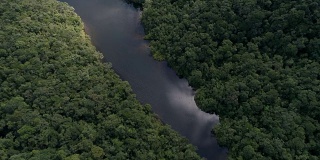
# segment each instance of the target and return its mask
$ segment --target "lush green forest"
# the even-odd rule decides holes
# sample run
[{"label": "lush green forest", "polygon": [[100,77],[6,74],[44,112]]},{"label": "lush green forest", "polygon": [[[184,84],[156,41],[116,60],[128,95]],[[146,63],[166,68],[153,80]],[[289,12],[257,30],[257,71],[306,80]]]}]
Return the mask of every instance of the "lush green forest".
[{"label": "lush green forest", "polygon": [[96,51],[89,38],[84,32],[84,26],[80,19],[68,5],[54,0],[0,0],[0,7],[0,135],[0,160],[11,160],[42,160],[114,159],[156,160],[161,159],[200,159],[192,145],[167,126],[162,124],[150,110],[150,105],[141,105],[136,99],[128,83],[120,80],[119,76],[114,73],[109,63],[105,64],[101,62],[102,55]]},{"label": "lush green forest", "polygon": [[175,69],[178,75],[185,77],[196,90],[196,101],[199,107],[206,112],[219,114],[221,122],[212,132],[218,139],[219,144],[228,148],[228,159],[301,159],[306,160],[319,159],[320,155],[320,50],[320,0],[314,0],[162,0],[145,0],[142,20],[147,34],[145,38],[150,40],[152,55],[159,60],[166,60],[171,67]]}]

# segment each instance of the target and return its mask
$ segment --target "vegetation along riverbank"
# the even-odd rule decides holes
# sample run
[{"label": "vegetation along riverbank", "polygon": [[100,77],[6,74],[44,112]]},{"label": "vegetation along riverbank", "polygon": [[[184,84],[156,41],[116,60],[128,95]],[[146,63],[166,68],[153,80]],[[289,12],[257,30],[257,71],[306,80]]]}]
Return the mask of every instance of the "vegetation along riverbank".
[{"label": "vegetation along riverbank", "polygon": [[267,0],[251,0],[247,1],[215,0],[147,0],[144,4],[144,10],[142,20],[147,34],[145,38],[151,41],[151,51],[155,59],[168,61],[169,66],[176,70],[179,75],[187,78],[190,84],[197,90],[196,101],[199,107],[204,111],[219,114],[221,123],[213,129],[213,134],[217,137],[219,144],[229,149],[228,155],[230,159],[318,159],[320,155],[320,65],[320,0],[295,1],[283,0],[279,1]]},{"label": "vegetation along riverbank", "polygon": [[53,0],[0,0],[0,7],[0,135],[0,160],[22,160],[26,159],[43,160],[53,159],[57,160],[100,159],[135,159],[139,160],[148,159],[201,159],[196,153],[194,147],[169,127],[162,124],[150,110],[150,105],[141,105],[136,99],[128,83],[121,80],[112,69],[111,64],[101,62],[101,56],[92,45],[89,38],[84,32],[84,26],[80,19],[69,5]]}]

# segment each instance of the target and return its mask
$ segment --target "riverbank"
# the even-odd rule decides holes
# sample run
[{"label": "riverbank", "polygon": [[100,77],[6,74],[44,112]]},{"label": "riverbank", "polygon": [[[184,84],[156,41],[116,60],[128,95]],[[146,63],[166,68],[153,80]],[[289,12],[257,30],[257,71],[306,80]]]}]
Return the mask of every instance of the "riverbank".
[{"label": "riverbank", "polygon": [[[194,147],[184,138],[167,126],[163,125],[155,118],[148,105],[142,105],[136,98],[128,82],[121,80],[111,67],[110,63],[101,63],[101,55],[91,43],[84,31],[84,26],[80,18],[69,5],[53,0],[1,0],[0,5],[0,36],[2,40],[0,44],[0,83],[1,87],[0,94],[0,159],[4,160],[11,159],[55,159],[59,160],[100,159],[202,159],[196,153]],[[92,28],[91,32],[96,32]]]},{"label": "riverbank", "polygon": [[154,60],[150,55],[150,50],[147,46],[149,45],[148,41],[136,37],[144,37],[144,29],[141,24],[139,11],[123,1],[113,0],[104,1],[100,0],[87,1],[83,0],[68,0],[85,24],[89,25],[92,32],[91,38],[100,52],[104,54],[105,60],[112,63],[112,66],[116,73],[120,75],[121,79],[128,81],[137,97],[140,102],[151,104],[153,112],[160,116],[163,122],[170,125],[175,130],[188,139],[193,145],[197,146],[200,155],[209,159],[224,159],[226,154],[224,149],[219,147],[216,142],[215,138],[210,135],[211,130],[214,125],[218,123],[219,119],[217,116],[202,112],[196,105],[194,99],[194,92],[185,79],[180,79],[173,70],[168,67],[166,62],[159,62]]},{"label": "riverbank", "polygon": [[320,131],[319,116],[320,118],[319,69],[320,65],[319,60],[319,16],[320,6],[319,1],[313,0],[306,2],[294,1],[246,1],[242,2],[229,0],[222,1],[214,0],[193,0],[189,1],[177,0],[164,0],[160,1],[149,1],[143,13],[142,20],[146,33],[146,39],[150,40],[151,52],[156,59],[168,61],[168,65],[174,69],[178,75],[185,77],[188,81],[197,91],[195,98],[198,106],[205,112],[218,114],[220,118],[220,124],[214,127],[214,133],[220,145],[225,146],[229,149],[228,156],[232,159],[316,159],[320,154],[319,150],[320,138],[316,136]]}]

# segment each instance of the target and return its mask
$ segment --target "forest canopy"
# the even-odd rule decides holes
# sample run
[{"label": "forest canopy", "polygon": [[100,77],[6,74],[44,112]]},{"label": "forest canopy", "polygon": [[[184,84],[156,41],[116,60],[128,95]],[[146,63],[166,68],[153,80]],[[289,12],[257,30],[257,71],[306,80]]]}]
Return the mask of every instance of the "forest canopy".
[{"label": "forest canopy", "polygon": [[213,133],[217,138],[220,145],[225,146],[229,149],[228,157],[232,159],[318,159],[320,155],[320,50],[320,0],[314,0],[173,0],[151,0],[145,2],[142,20],[145,27],[146,34],[145,38],[150,40],[151,51],[155,59],[168,61],[169,66],[176,70],[179,75],[187,78],[190,83],[197,91],[195,99],[199,107],[206,112],[215,113],[220,116],[221,123],[213,129]]},{"label": "forest canopy", "polygon": [[0,160],[32,160],[47,159],[62,160],[97,159],[148,159],[152,160],[161,159],[200,159],[192,145],[167,126],[162,124],[150,110],[150,105],[141,105],[136,99],[128,83],[120,79],[111,68],[111,64],[101,62],[102,55],[96,51],[89,38],[84,32],[84,26],[79,17],[74,12],[72,8],[65,3],[61,3],[54,0],[0,0],[0,7],[0,132]]}]

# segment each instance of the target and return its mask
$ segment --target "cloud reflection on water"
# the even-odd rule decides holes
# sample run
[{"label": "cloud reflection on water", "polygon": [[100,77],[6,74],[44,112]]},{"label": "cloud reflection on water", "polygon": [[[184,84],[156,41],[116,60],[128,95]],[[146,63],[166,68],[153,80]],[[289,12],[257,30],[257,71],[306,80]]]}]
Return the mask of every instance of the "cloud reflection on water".
[{"label": "cloud reflection on water", "polygon": [[213,159],[225,159],[225,155],[224,150],[217,145],[215,138],[211,136],[210,132],[212,128],[219,120],[218,116],[202,112],[196,105],[194,98],[194,92],[185,79],[180,79],[172,69],[168,68],[166,62],[160,62],[153,60],[150,54],[150,49],[147,41],[143,40],[144,32],[140,23],[141,13],[129,5],[124,3],[120,0],[62,0],[70,3],[75,9],[85,23],[91,37],[92,41],[99,51],[102,52],[106,60],[112,63],[113,68],[121,78],[129,82],[137,98],[143,103],[148,103],[152,105],[152,109],[163,121],[171,126],[182,135],[188,138],[190,142],[198,147],[200,155]]}]

